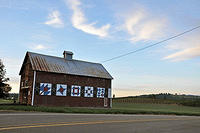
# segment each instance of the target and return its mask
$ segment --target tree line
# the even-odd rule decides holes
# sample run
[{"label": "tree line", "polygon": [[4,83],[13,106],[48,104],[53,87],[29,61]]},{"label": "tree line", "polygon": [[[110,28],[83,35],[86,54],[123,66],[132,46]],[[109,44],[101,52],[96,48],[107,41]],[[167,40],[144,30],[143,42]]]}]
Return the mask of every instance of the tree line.
[{"label": "tree line", "polygon": [[4,98],[9,96],[8,92],[11,91],[12,87],[11,89],[11,86],[7,83],[10,79],[6,77],[6,70],[2,60],[0,58],[0,98]]}]

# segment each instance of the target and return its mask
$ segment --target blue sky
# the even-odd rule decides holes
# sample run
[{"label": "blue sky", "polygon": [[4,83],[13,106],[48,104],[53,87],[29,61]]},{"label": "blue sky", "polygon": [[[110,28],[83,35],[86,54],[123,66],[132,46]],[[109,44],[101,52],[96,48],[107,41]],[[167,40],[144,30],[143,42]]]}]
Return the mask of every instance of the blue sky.
[{"label": "blue sky", "polygon": [[[35,52],[62,57],[63,50],[73,51],[74,58],[94,62],[100,62],[154,43],[199,25],[200,25],[200,1],[196,0],[162,0],[164,1],[154,0],[149,1],[141,0],[55,0],[0,0],[0,57],[4,62],[7,69],[7,76],[11,78],[10,83],[13,88],[12,92],[19,92],[19,71],[26,51],[30,51]],[[155,47],[108,62],[102,63],[114,78],[112,86],[113,92],[117,96],[121,96],[136,95],[154,93],[170,93],[191,94],[200,95],[200,29],[199,29],[185,35],[169,41]]]}]

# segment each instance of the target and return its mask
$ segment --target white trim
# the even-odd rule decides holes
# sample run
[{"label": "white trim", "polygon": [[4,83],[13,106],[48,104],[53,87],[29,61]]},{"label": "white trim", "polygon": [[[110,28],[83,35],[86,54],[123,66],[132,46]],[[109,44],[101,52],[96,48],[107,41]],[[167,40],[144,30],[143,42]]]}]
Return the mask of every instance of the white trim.
[{"label": "white trim", "polygon": [[37,71],[34,71],[34,75],[33,84],[32,96],[32,100],[31,104],[33,107],[34,103],[34,94],[35,84],[36,72]]},{"label": "white trim", "polygon": [[110,98],[110,108],[112,108],[112,98]]},{"label": "white trim", "polygon": [[112,98],[112,89],[110,88],[108,88],[108,98]]},{"label": "white trim", "polygon": [[110,108],[112,108],[112,89],[110,88],[108,88],[108,97],[110,100]]}]

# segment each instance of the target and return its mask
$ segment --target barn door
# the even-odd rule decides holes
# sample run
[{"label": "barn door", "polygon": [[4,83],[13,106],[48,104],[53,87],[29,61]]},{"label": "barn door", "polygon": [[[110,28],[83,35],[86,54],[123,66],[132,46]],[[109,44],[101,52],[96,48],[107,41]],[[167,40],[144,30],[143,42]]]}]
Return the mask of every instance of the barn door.
[{"label": "barn door", "polygon": [[104,107],[107,107],[108,105],[108,98],[104,98]]}]

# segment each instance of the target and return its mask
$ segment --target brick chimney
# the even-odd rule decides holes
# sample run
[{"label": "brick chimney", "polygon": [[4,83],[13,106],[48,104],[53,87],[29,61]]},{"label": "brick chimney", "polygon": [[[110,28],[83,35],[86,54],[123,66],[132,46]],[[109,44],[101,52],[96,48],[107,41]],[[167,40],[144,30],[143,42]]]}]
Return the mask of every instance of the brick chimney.
[{"label": "brick chimney", "polygon": [[65,59],[68,60],[72,60],[73,59],[72,56],[73,58],[73,53],[70,51],[64,51],[63,54]]}]

